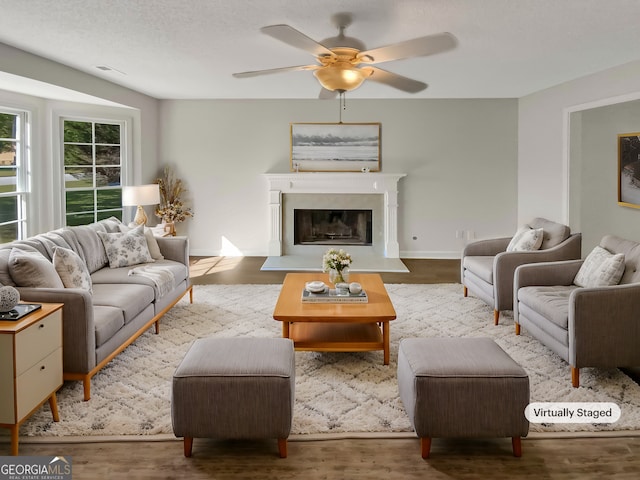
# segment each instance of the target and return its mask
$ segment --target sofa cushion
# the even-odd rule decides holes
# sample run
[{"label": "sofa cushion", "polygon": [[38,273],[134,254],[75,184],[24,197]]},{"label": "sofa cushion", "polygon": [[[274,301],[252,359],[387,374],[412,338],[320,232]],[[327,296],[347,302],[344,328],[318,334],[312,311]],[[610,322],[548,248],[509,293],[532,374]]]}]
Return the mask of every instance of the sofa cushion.
[{"label": "sofa cushion", "polygon": [[103,242],[97,232],[93,225],[86,225],[70,227],[71,232],[75,236],[83,254],[81,256],[84,260],[90,273],[102,268],[108,264],[107,256]]},{"label": "sofa cushion", "polygon": [[123,312],[124,323],[128,323],[147,307],[154,302],[154,291],[152,287],[146,285],[132,284],[93,284],[93,305],[116,307]]},{"label": "sofa cushion", "polygon": [[[115,283],[128,284],[138,284],[150,286],[156,291],[156,286],[153,280],[143,275],[130,275],[129,272],[134,267],[122,267],[113,269],[109,268],[104,268],[95,272],[91,275],[93,284]],[[174,281],[172,289],[188,278],[188,269],[184,264],[169,260],[159,260],[150,264],[144,264],[145,266],[160,267],[164,269],[169,269],[173,275]]]},{"label": "sofa cushion", "polygon": [[525,287],[518,289],[518,300],[526,305],[556,325],[564,329],[568,329],[569,298],[572,292],[580,287],[573,285],[569,286],[535,286]]},{"label": "sofa cushion", "polygon": [[636,283],[640,282],[640,243],[630,240],[623,239],[613,235],[605,235],[599,245],[613,253],[624,253],[625,257],[625,270],[619,283],[624,284]]},{"label": "sofa cushion", "polygon": [[124,324],[124,313],[120,308],[105,306],[94,305],[93,309],[94,313],[96,347],[100,347],[110,339]]},{"label": "sofa cushion", "polygon": [[154,261],[150,254],[144,232],[144,225],[140,226],[128,232],[113,233],[97,232],[104,245],[109,263],[110,268],[114,268],[130,266]]},{"label": "sofa cushion", "polygon": [[9,267],[9,258],[12,248],[0,248],[0,285],[7,286],[15,286],[15,283],[12,278],[10,274]]},{"label": "sofa cushion", "polygon": [[477,276],[489,284],[493,284],[493,272],[494,256],[465,256],[463,262],[464,268],[472,272]]},{"label": "sofa cushion", "polygon": [[581,287],[586,287],[590,288],[617,285],[621,279],[625,266],[625,257],[623,253],[614,254],[597,245],[589,254],[581,266],[574,279],[574,284]]},{"label": "sofa cushion", "polygon": [[24,250],[18,247],[11,248],[8,262],[10,275],[17,286],[25,287],[44,288],[64,288],[64,285],[52,263],[42,254],[37,251]]},{"label": "sofa cushion", "polygon": [[542,243],[540,249],[543,250],[557,246],[566,240],[570,235],[570,228],[566,225],[548,220],[543,218],[535,218],[528,224],[532,229],[542,228],[544,232]]},{"label": "sofa cushion", "polygon": [[92,283],[90,274],[85,263],[78,254],[69,249],[58,247],[54,250],[53,261],[53,265],[66,288],[80,288],[92,292]]},{"label": "sofa cushion", "polygon": [[519,229],[511,240],[506,250],[507,252],[516,251],[531,251],[538,250],[542,244],[543,236],[543,229],[541,228],[533,229],[527,225]]}]

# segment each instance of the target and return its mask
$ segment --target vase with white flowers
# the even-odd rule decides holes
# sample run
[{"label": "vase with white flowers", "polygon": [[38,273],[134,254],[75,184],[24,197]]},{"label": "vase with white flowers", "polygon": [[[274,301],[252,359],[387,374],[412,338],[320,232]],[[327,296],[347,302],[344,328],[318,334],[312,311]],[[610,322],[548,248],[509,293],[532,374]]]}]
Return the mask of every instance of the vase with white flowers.
[{"label": "vase with white flowers", "polygon": [[329,273],[329,281],[334,284],[341,283],[347,283],[349,276],[349,269],[352,262],[351,255],[344,250],[331,248],[323,255],[323,271]]}]

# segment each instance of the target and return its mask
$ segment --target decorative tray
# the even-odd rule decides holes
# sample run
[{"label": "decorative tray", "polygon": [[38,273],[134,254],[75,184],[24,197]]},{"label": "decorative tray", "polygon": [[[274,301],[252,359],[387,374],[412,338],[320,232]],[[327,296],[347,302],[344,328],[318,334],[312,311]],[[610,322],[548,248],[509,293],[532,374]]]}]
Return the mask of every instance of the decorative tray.
[{"label": "decorative tray", "polygon": [[18,304],[11,310],[7,312],[0,312],[0,320],[7,321],[13,321],[18,320],[32,312],[41,308],[41,304]]},{"label": "decorative tray", "polygon": [[345,295],[337,295],[335,289],[327,289],[323,292],[319,293],[313,293],[303,288],[301,299],[302,303],[368,303],[368,296],[364,290],[357,294],[353,294],[349,293]]}]

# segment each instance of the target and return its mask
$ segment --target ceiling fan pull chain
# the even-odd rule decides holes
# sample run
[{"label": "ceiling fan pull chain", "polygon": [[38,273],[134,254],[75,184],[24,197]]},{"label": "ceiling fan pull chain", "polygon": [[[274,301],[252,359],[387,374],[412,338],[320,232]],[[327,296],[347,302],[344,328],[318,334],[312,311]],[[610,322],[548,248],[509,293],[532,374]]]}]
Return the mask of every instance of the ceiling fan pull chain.
[{"label": "ceiling fan pull chain", "polygon": [[342,110],[346,111],[346,98],[345,93],[344,91],[340,91],[339,96],[339,103],[340,101],[339,108],[339,123],[342,123]]}]

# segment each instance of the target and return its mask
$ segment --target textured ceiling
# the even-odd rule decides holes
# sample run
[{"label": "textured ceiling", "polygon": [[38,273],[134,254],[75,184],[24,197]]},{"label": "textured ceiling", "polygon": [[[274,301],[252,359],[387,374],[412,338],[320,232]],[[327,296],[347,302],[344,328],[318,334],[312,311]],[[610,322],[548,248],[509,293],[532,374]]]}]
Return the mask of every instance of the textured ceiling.
[{"label": "textured ceiling", "polygon": [[[382,68],[428,83],[430,87],[414,96],[370,81],[348,95],[352,98],[515,98],[601,70],[640,59],[640,0],[81,0],[0,0],[0,41],[158,98],[317,98],[320,88],[311,72],[300,71],[243,79],[233,78],[231,73],[314,63],[313,56],[260,33],[261,26],[286,23],[318,41],[337,34],[330,17],[339,12],[350,12],[355,20],[345,33],[362,41],[368,49],[440,32],[450,32],[459,40],[456,50],[428,57],[407,59],[385,63]],[[102,64],[116,70],[104,72],[95,68]]]}]

